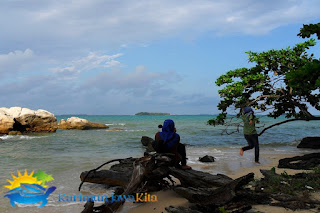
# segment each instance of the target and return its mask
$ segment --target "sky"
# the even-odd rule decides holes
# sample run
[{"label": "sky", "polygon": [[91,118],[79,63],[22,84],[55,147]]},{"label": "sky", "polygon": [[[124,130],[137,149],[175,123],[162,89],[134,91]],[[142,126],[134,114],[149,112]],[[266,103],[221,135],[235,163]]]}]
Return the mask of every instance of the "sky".
[{"label": "sky", "polygon": [[[292,46],[305,40],[297,36],[302,25],[320,22],[320,0],[186,0],[76,0],[2,0],[0,4],[0,90],[0,107],[11,107],[15,106],[26,107],[34,110],[44,109],[55,114],[130,115],[139,112],[164,112],[174,114],[218,114],[217,105],[219,101],[218,88],[214,82],[220,75],[237,68],[254,66],[248,62],[246,51],[260,52]],[[312,51],[319,55],[320,47],[316,46]]]}]

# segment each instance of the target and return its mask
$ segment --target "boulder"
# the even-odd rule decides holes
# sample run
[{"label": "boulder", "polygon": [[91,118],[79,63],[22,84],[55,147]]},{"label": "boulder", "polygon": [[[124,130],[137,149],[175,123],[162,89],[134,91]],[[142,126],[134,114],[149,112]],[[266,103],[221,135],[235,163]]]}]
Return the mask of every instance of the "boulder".
[{"label": "boulder", "polygon": [[61,129],[76,129],[81,130],[98,129],[106,129],[110,127],[104,124],[91,122],[85,119],[80,118],[76,117],[71,117],[66,120],[62,118],[58,124],[58,128]]},{"label": "boulder", "polygon": [[6,108],[2,107],[4,108],[0,108],[0,134],[7,134],[11,131],[18,131],[23,133],[38,132],[55,132],[57,128],[57,120],[55,116],[51,113],[45,110],[40,109],[36,111],[26,108],[16,107]]},{"label": "boulder", "polygon": [[214,162],[214,158],[215,159],[213,156],[209,156],[207,155],[203,157],[200,157],[199,160],[201,162]]},{"label": "boulder", "polygon": [[320,137],[307,137],[303,138],[297,147],[298,148],[307,148],[316,149],[320,149]]}]

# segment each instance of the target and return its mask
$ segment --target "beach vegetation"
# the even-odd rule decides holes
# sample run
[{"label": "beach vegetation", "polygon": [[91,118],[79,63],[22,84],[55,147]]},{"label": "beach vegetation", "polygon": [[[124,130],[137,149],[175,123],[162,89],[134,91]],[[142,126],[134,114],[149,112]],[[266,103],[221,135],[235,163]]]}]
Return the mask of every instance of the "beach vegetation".
[{"label": "beach vegetation", "polygon": [[258,113],[263,113],[275,119],[283,115],[288,119],[265,128],[258,134],[260,135],[268,129],[278,125],[292,121],[301,120],[309,121],[312,120],[320,120],[320,118],[310,113],[310,108],[320,111],[320,96],[319,92],[320,86],[320,60],[314,57],[314,53],[309,53],[309,49],[316,45],[316,38],[309,38],[316,33],[318,40],[320,37],[320,23],[316,24],[305,25],[302,27],[298,36],[309,39],[293,46],[278,50],[273,49],[262,52],[247,51],[249,61],[255,65],[249,68],[240,68],[228,71],[227,73],[220,76],[214,83],[221,88],[218,92],[221,98],[218,107],[220,114],[215,118],[208,121],[208,125],[217,125],[222,124],[227,126],[231,123],[229,114],[236,114],[235,118],[240,116],[240,109],[245,106],[251,106]]},{"label": "beach vegetation", "polygon": [[263,183],[259,183],[257,184],[260,188],[262,187],[264,188],[263,192],[272,194],[279,193],[289,195],[294,195],[296,196],[302,194],[300,193],[304,193],[308,194],[311,191],[316,191],[320,190],[320,178],[319,174],[315,173],[301,173],[294,175],[289,175],[285,172],[284,172],[279,175],[276,174],[268,178],[266,178],[262,180],[259,180]]},{"label": "beach vegetation", "polygon": [[227,213],[227,212],[224,207],[220,207],[219,210],[221,213]]}]

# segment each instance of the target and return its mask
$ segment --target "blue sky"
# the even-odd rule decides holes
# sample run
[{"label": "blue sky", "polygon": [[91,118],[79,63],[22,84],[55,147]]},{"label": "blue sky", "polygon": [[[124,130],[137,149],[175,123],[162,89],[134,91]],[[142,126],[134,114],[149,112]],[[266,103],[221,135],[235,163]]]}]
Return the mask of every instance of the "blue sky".
[{"label": "blue sky", "polygon": [[[304,40],[296,36],[303,24],[316,23],[320,22],[320,0],[286,0],[282,1],[232,0],[219,1],[199,0],[155,0],[151,1],[143,0],[80,0],[76,1],[64,0],[2,0],[0,10],[1,27],[0,40],[0,99],[1,107],[19,106],[34,109],[44,109],[56,114],[133,114],[140,111],[157,112],[167,112],[173,114],[212,114],[219,113],[216,106],[219,101],[218,90],[214,83],[217,77],[232,69],[252,66],[248,62],[246,51],[263,51],[291,46]],[[319,45],[311,50],[319,56]]]}]

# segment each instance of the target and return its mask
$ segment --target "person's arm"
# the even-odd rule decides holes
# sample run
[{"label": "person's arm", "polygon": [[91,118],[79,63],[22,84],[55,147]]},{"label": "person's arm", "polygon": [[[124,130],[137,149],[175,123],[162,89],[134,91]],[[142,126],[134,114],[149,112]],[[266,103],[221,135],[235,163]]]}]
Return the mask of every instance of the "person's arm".
[{"label": "person's arm", "polygon": [[253,115],[250,115],[249,118],[249,125],[253,125],[254,120]]}]

